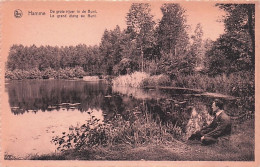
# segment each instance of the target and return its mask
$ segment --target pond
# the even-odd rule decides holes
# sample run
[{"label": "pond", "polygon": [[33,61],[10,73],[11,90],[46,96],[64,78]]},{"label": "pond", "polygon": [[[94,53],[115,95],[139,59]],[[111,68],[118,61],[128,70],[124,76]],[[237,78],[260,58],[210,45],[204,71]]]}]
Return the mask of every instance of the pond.
[{"label": "pond", "polygon": [[[82,125],[86,120],[90,119],[90,113],[104,122],[112,121],[119,116],[125,120],[131,121],[133,115],[137,115],[142,118],[145,114],[149,113],[154,121],[161,124],[170,123],[180,128],[182,133],[178,136],[178,140],[184,140],[192,133],[203,125],[210,123],[212,118],[209,114],[213,97],[202,95],[190,90],[166,89],[139,89],[120,87],[114,87],[108,84],[104,81],[88,82],[81,80],[24,80],[20,81],[5,81],[5,92],[3,96],[5,109],[3,113],[3,135],[4,149],[6,153],[20,157],[25,157],[28,155],[36,154],[40,155],[55,152],[56,147],[51,141],[53,137],[61,134],[72,126]],[[232,115],[237,109],[233,100],[225,100],[225,108],[228,108],[227,112]]]}]

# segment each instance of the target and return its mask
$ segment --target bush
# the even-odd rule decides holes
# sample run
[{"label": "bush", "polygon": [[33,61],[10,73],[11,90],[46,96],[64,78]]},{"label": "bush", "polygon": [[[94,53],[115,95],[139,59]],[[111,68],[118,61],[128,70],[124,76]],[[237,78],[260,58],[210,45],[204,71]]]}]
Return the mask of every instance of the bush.
[{"label": "bush", "polygon": [[57,73],[54,69],[50,68],[48,68],[43,71],[42,72],[42,78],[45,79],[54,78],[58,78],[56,77]]},{"label": "bush", "polygon": [[5,78],[8,79],[15,80],[16,78],[16,77],[13,71],[11,71],[7,70],[6,72],[5,70]]},{"label": "bush", "polygon": [[167,86],[171,85],[171,81],[169,76],[162,74],[158,75],[150,76],[149,78],[145,78],[142,83],[142,87],[149,86]]},{"label": "bush", "polygon": [[123,58],[118,64],[113,67],[113,73],[116,75],[125,75],[130,73],[134,71],[135,69],[136,71],[138,67],[137,63],[133,62],[132,60],[127,58]]},{"label": "bush", "polygon": [[81,151],[87,148],[94,148],[99,146],[103,147],[112,146],[120,144],[128,144],[134,146],[150,143],[157,142],[155,143],[174,140],[173,137],[174,134],[170,134],[176,132],[176,135],[180,135],[182,133],[180,128],[171,124],[164,125],[156,123],[152,118],[151,114],[146,114],[146,116],[142,116],[138,117],[133,115],[135,118],[133,121],[125,120],[120,116],[115,117],[115,119],[107,123],[102,122],[94,116],[91,116],[91,119],[86,121],[86,123],[80,126],[74,127],[70,127],[70,133],[63,132],[63,134],[61,137],[57,136],[52,139],[55,145],[58,145],[57,149],[61,151],[65,151],[69,149],[73,149]]},{"label": "bush", "polygon": [[82,67],[78,66],[77,65],[74,69],[74,76],[78,78],[83,78],[83,77],[85,74],[85,72]]},{"label": "bush", "polygon": [[40,78],[47,79],[51,78],[62,79],[73,79],[74,77],[81,78],[85,75],[85,72],[82,67],[76,66],[78,67],[72,68],[59,69],[58,71],[57,71],[51,68],[48,68],[43,71],[41,71],[37,68],[36,68],[29,70],[24,70],[16,69],[12,71],[7,70],[5,73],[5,78],[13,80],[30,79],[42,79]]},{"label": "bush", "polygon": [[14,80],[18,80],[27,79],[25,78],[29,77],[29,73],[27,71],[19,70],[21,69],[16,69],[13,71],[6,71],[5,75],[5,79],[6,78]]},{"label": "bush", "polygon": [[68,68],[68,67],[64,69],[60,69],[58,72],[57,76],[55,76],[59,79],[70,79],[75,77],[75,73],[73,68]]},{"label": "bush", "polygon": [[38,68],[33,68],[35,69],[32,69],[27,72],[26,73],[26,79],[41,79],[42,78],[42,74],[39,70]]}]

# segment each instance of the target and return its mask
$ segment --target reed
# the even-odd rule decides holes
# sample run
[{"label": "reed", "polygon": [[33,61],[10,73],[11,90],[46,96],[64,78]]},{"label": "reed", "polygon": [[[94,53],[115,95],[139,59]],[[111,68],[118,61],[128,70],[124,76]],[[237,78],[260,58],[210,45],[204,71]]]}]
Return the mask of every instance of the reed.
[{"label": "reed", "polygon": [[112,80],[112,84],[115,86],[119,86],[132,87],[138,88],[142,87],[144,80],[150,77],[150,75],[146,73],[142,72],[135,72],[129,75],[122,75],[117,77]]},{"label": "reed", "polygon": [[237,72],[229,75],[225,75],[225,74],[213,77],[209,77],[208,75],[201,74],[197,74],[185,76],[177,76],[175,80],[171,81],[173,86],[188,88],[200,89],[209,92],[213,92],[234,96],[237,98],[237,102],[238,106],[240,106],[245,110],[250,111],[254,111],[255,99],[255,87],[254,76],[252,73],[248,72]]},{"label": "reed", "polygon": [[129,145],[132,147],[137,147],[141,145],[148,144],[157,143],[164,143],[174,141],[176,137],[182,135],[182,131],[180,127],[171,123],[163,124],[159,120],[159,123],[152,118],[152,114],[147,111],[143,114],[139,115],[136,114],[137,112],[132,111],[131,120],[127,120],[123,119],[121,115],[116,115],[112,121],[106,122],[102,122],[94,116],[91,116],[91,119],[87,120],[85,124],[78,126],[74,127],[70,127],[70,133],[63,132],[62,136],[57,136],[52,139],[52,142],[57,145],[57,149],[61,151],[72,150],[82,151],[86,149],[100,147],[111,147],[122,144],[125,145]]}]

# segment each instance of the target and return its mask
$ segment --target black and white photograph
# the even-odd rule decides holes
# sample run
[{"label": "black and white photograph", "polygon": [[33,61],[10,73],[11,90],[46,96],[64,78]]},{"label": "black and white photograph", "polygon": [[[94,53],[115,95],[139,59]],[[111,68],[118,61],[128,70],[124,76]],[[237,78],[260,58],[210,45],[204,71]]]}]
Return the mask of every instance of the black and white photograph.
[{"label": "black and white photograph", "polygon": [[256,49],[258,48],[256,30],[257,13],[260,6],[258,1],[139,1],[0,1],[1,9],[1,140],[1,167],[17,166],[22,167],[31,163],[46,166],[56,164],[60,166],[156,166],[208,166],[210,161],[213,166],[258,166],[257,155],[257,107],[256,98],[257,64]]}]

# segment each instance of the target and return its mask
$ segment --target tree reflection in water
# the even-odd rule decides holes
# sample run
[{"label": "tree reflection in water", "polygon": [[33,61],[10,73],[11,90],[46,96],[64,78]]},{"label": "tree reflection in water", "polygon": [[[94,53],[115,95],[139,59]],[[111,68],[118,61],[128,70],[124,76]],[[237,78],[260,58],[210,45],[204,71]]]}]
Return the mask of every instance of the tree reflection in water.
[{"label": "tree reflection in water", "polygon": [[[209,97],[202,97],[186,90],[167,90],[145,89],[139,89],[119,87],[112,87],[103,82],[87,82],[80,80],[75,81],[65,80],[24,80],[22,81],[8,81],[6,87],[9,97],[9,101],[11,108],[12,114],[22,114],[25,112],[43,112],[57,110],[78,110],[82,112],[86,112],[90,109],[102,110],[104,116],[104,120],[108,122],[115,119],[120,115],[125,120],[133,122],[137,117],[144,117],[149,114],[156,123],[166,125],[171,124],[175,127],[180,127],[182,132],[187,134],[183,136],[184,138],[191,133],[199,129],[204,125],[210,122],[211,118],[208,113],[212,99]],[[231,112],[235,110],[233,106]]]}]

